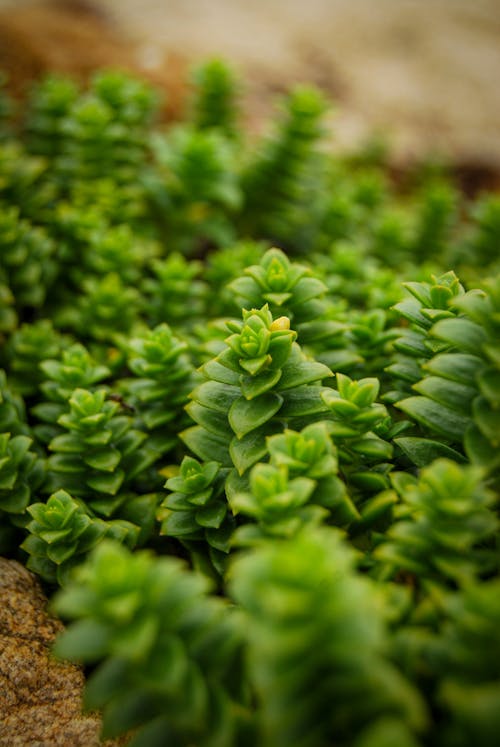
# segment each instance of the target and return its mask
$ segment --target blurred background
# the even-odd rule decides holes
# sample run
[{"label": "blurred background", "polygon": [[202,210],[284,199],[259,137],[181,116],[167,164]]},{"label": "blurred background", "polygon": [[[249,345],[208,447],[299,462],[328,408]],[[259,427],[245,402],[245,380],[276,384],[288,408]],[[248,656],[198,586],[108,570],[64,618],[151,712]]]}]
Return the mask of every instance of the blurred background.
[{"label": "blurred background", "polygon": [[315,83],[328,93],[335,103],[330,129],[337,147],[352,149],[373,136],[388,138],[394,163],[403,164],[433,155],[449,159],[472,180],[497,183],[500,172],[500,4],[499,0],[270,0],[37,0],[0,0],[0,68],[7,69],[12,89],[21,96],[28,80],[51,69],[86,77],[93,68],[108,65],[139,70],[167,91],[166,117],[175,117],[181,112],[186,90],[187,71],[191,63],[215,54],[233,61],[243,76],[245,113],[249,127],[259,129],[270,113],[277,95],[299,80]]}]

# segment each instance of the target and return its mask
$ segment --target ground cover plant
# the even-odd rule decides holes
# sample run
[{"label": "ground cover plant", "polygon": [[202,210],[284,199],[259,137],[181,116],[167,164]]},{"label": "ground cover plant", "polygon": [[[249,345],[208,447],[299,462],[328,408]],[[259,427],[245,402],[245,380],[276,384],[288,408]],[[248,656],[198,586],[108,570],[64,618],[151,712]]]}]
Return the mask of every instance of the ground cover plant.
[{"label": "ground cover plant", "polygon": [[143,83],[114,71],[98,73],[87,90],[54,76],[35,86],[25,107],[17,113],[4,93],[0,106],[0,553],[23,561],[44,583],[53,608],[69,625],[55,645],[55,655],[87,665],[86,708],[102,710],[104,737],[130,732],[130,745],[345,747],[486,747],[497,743],[500,726],[500,568],[498,511],[500,464],[500,196],[491,193],[465,199],[441,166],[423,165],[403,189],[394,187],[380,148],[340,157],[324,141],[324,117],[329,105],[318,90],[301,85],[284,97],[269,132],[252,139],[241,124],[238,101],[239,80],[217,59],[197,69],[185,122],[167,126],[155,122],[157,94]]}]

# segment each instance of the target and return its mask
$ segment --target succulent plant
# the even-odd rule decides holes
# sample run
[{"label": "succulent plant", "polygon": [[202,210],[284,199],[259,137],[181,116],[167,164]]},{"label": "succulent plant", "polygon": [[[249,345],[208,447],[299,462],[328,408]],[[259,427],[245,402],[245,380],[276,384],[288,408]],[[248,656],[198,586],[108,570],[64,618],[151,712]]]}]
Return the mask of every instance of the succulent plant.
[{"label": "succulent plant", "polygon": [[59,614],[74,621],[57,643],[56,653],[60,656],[97,665],[87,684],[85,702],[88,709],[100,708],[103,712],[103,732],[105,736],[114,736],[134,729],[133,745],[152,745],[167,735],[180,745],[189,743],[231,745],[236,734],[238,702],[232,684],[239,670],[238,657],[242,639],[238,613],[219,598],[208,596],[208,581],[185,568],[179,559],[154,557],[150,552],[142,551],[133,555],[122,545],[107,540],[100,543],[85,564],[78,569],[71,584],[55,598],[55,607]]},{"label": "succulent plant", "polygon": [[22,435],[11,436],[9,432],[2,432],[0,437],[0,550],[3,554],[12,550],[16,535],[15,527],[23,528],[26,524],[26,511],[34,494],[38,491],[44,479],[45,465],[42,459],[31,449],[32,441],[28,436]]},{"label": "succulent plant", "polygon": [[391,480],[404,505],[398,520],[389,529],[385,539],[376,550],[377,557],[391,564],[395,570],[402,569],[421,579],[441,579],[448,583],[465,585],[498,569],[498,559],[493,539],[499,523],[494,511],[495,494],[484,485],[482,471],[477,467],[459,465],[449,460],[440,459],[423,469],[418,479],[407,473],[392,473]]},{"label": "succulent plant", "polygon": [[107,522],[88,514],[84,504],[77,501],[64,490],[59,490],[48,498],[47,503],[32,503],[27,509],[32,518],[26,528],[29,533],[20,548],[30,555],[26,566],[41,577],[45,581],[63,586],[68,582],[72,569],[84,560],[87,553],[105,537],[113,538],[132,547],[136,544],[140,528],[129,522],[117,520]]},{"label": "succulent plant", "polygon": [[345,546],[336,530],[308,526],[291,539],[264,543],[237,559],[231,569],[231,593],[242,607],[248,625],[250,678],[254,686],[257,705],[258,741],[264,745],[283,745],[358,744],[384,715],[391,716],[400,722],[401,744],[413,744],[411,733],[425,726],[425,710],[418,694],[383,655],[385,632],[381,611],[377,607],[375,589],[368,580],[356,575],[352,550]]},{"label": "succulent plant", "polygon": [[17,114],[0,93],[0,504],[0,550],[32,568],[55,599],[54,610],[71,622],[56,647],[58,654],[87,665],[86,707],[104,715],[104,738],[119,736],[137,747],[171,744],[187,747],[323,747],[334,743],[340,747],[490,747],[498,742],[498,543],[500,367],[499,200],[494,193],[468,197],[442,165],[424,164],[395,180],[387,149],[380,140],[353,154],[340,153],[321,141],[327,104],[319,90],[300,85],[286,96],[271,135],[251,139],[239,122],[239,81],[230,65],[214,59],[195,71],[184,121],[155,123],[158,97],[149,85],[117,71],[97,72],[85,87],[55,76],[35,85]]}]

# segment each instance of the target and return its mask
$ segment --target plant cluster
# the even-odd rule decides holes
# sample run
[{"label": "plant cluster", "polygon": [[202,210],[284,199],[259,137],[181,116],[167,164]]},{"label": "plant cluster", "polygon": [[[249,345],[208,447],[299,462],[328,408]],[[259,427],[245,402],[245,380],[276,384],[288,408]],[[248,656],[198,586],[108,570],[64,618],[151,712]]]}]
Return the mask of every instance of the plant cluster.
[{"label": "plant cluster", "polygon": [[15,118],[7,95],[0,94],[0,551],[25,563],[44,583],[54,610],[70,623],[54,647],[58,656],[89,665],[85,707],[102,710],[104,737],[129,734],[131,745],[339,747],[493,747],[498,741],[500,702],[499,516],[500,467],[500,197],[492,193],[466,200],[441,168],[421,169],[402,194],[392,183],[380,149],[342,157],[324,145],[326,98],[316,89],[300,86],[285,96],[271,132],[251,141],[240,122],[238,79],[224,62],[215,59],[197,69],[185,122],[167,126],[155,122],[157,94],[144,83],[117,72],[100,72],[83,92],[72,81],[51,77],[34,86],[22,115]]}]

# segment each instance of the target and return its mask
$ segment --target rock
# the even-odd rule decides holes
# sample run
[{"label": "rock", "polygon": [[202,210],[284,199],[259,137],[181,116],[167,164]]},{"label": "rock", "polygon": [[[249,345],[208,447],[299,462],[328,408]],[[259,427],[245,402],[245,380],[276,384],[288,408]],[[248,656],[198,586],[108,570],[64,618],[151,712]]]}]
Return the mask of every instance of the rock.
[{"label": "rock", "polygon": [[[98,747],[101,743],[99,736],[101,723],[98,715],[82,715],[81,708],[84,674],[79,666],[57,661],[51,656],[50,647],[57,633],[63,629],[63,624],[47,613],[47,601],[35,577],[17,562],[0,558],[0,747]],[[120,743],[107,741],[106,747]]]}]

